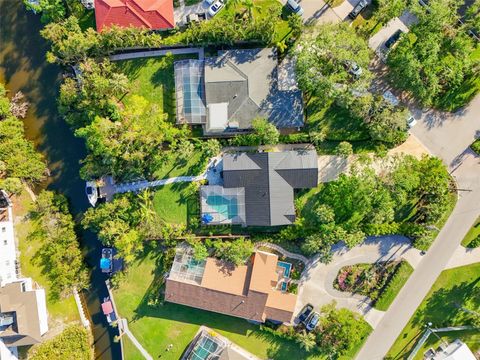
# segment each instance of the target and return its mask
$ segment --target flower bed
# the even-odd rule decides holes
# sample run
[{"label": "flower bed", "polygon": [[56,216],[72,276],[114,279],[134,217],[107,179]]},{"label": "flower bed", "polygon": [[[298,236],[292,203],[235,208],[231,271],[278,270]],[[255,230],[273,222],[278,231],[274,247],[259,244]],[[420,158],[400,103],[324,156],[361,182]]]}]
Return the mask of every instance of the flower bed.
[{"label": "flower bed", "polygon": [[374,264],[357,264],[343,267],[339,271],[334,283],[334,287],[338,290],[348,292],[359,294],[367,296],[374,302],[378,299],[382,291],[386,286],[400,265],[402,261],[393,261],[389,262],[382,262]]}]

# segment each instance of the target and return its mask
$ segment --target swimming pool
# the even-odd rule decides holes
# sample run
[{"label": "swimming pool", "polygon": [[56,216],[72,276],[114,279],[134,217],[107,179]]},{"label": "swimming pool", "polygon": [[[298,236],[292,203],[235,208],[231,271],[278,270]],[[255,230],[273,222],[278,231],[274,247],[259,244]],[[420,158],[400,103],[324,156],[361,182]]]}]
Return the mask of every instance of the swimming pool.
[{"label": "swimming pool", "polygon": [[237,199],[233,198],[229,199],[219,195],[209,195],[206,199],[206,203],[218,213],[222,215],[228,219],[232,219],[238,216],[238,212]]},{"label": "swimming pool", "polygon": [[285,292],[286,290],[287,292],[287,286],[288,286],[287,282],[282,282],[281,287],[281,291]]},{"label": "swimming pool", "polygon": [[288,278],[290,274],[292,266],[292,264],[286,262],[278,261],[277,264],[277,266],[283,268],[283,276]]}]

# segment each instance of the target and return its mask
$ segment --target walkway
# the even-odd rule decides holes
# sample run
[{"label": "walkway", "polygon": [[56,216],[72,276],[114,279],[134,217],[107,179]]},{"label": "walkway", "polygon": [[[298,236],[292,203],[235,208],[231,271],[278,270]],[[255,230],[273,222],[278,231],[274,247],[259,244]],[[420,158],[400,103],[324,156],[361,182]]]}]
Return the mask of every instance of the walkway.
[{"label": "walkway", "polygon": [[411,106],[411,110],[420,117],[419,122],[412,130],[416,137],[435,155],[441,158],[447,166],[455,179],[460,190],[458,200],[455,208],[434,242],[395,299],[356,357],[360,360],[380,360],[385,356],[440,274],[450,263],[460,245],[463,238],[477,218],[480,212],[480,158],[472,152],[469,148],[480,128],[480,94],[465,108],[453,114],[430,110],[424,112]]},{"label": "walkway", "polygon": [[349,250],[346,246],[339,245],[334,248],[331,262],[327,264],[320,262],[319,257],[313,258],[302,275],[300,282],[296,313],[300,311],[305,304],[310,303],[319,308],[336,300],[338,307],[343,307],[361,313],[374,329],[383,316],[384,312],[372,308],[371,301],[368,297],[336,290],[333,286],[334,281],[340,269],[345,266],[361,263],[372,263],[391,260],[405,259],[415,268],[421,260],[420,251],[411,247],[411,241],[404,236],[392,235],[393,236],[371,237],[367,238],[365,242]]},{"label": "walkway", "polygon": [[153,360],[153,358],[143,347],[134,336],[129,329],[127,320],[125,319],[119,319],[118,322],[118,326],[120,334],[124,333],[135,346],[141,353],[145,359],[149,360]]},{"label": "walkway", "polygon": [[306,265],[309,263],[309,259],[302,255],[295,253],[290,252],[284,249],[280,246],[279,245],[267,242],[259,242],[255,244],[255,248],[264,247],[274,250],[282,254],[283,256],[301,261]]},{"label": "walkway", "polygon": [[203,48],[169,48],[171,49],[152,50],[136,52],[124,53],[113,55],[109,57],[111,61],[125,60],[142,58],[153,57],[165,56],[170,53],[174,55],[197,54],[199,60],[203,60],[205,57]]}]

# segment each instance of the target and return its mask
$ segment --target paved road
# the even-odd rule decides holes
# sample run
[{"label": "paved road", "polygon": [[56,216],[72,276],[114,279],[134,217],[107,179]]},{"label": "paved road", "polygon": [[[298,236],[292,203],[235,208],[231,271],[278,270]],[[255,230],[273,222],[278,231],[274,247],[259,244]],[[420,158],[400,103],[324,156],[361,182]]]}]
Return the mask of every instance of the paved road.
[{"label": "paved road", "polygon": [[447,265],[467,232],[480,213],[480,158],[473,153],[468,147],[475,137],[480,135],[480,94],[471,103],[467,108],[454,114],[449,114],[433,111],[422,114],[422,118],[412,131],[417,138],[434,154],[442,158],[456,180],[459,188],[467,191],[460,191],[457,204],[450,217],[433,244],[373,332],[357,356],[357,360],[380,360],[385,356],[441,272]]}]

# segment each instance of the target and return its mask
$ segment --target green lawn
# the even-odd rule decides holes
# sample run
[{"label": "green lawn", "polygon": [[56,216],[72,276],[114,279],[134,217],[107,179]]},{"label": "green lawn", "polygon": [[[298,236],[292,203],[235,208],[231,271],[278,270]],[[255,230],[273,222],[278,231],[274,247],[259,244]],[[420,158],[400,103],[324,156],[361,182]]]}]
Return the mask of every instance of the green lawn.
[{"label": "green lawn", "polygon": [[[438,327],[468,325],[470,324],[469,314],[461,310],[458,306],[465,306],[480,312],[480,263],[470,265],[443,271],[409,322],[403,330],[390,350],[388,355],[389,359],[402,360],[407,359],[410,352],[423,332],[424,326],[427,322],[431,322],[433,328]],[[475,352],[480,349],[480,343],[478,340],[478,331],[474,332],[468,332],[451,334],[452,338],[459,338],[472,345],[471,350]]]},{"label": "green lawn", "polygon": [[157,169],[154,175],[154,179],[163,179],[172,177],[183,176],[191,176],[200,175],[205,169],[201,161],[202,155],[201,151],[196,149],[194,153],[187,161],[179,159],[175,156],[165,163],[161,168]]},{"label": "green lawn", "polygon": [[144,357],[131,341],[125,334],[123,337],[122,335],[122,342],[124,357],[125,360],[144,360]]},{"label": "green lawn", "polygon": [[[148,255],[130,266],[127,276],[118,289],[113,292],[120,316],[128,318],[130,329],[140,342],[154,358],[171,359],[177,360],[193,338],[200,325],[206,325],[257,356],[264,359],[288,360],[295,359],[320,359],[320,356],[310,356],[299,348],[295,342],[274,337],[267,333],[261,332],[258,326],[249,323],[245,320],[174,304],[166,303],[162,305],[149,305],[150,300],[158,296],[159,280],[163,272],[155,269],[163,252],[159,251],[152,252]],[[127,360],[136,359],[134,352],[127,343],[128,355],[132,354],[132,358],[126,357]],[[170,352],[165,351],[169,344],[175,344]]]},{"label": "green lawn", "polygon": [[396,271],[392,278],[387,285],[376,302],[374,307],[379,310],[386,311],[395,298],[414,270],[410,264],[406,261],[402,261],[399,267]]},{"label": "green lawn", "polygon": [[199,218],[198,209],[199,205],[198,192],[192,193],[189,188],[190,183],[176,183],[158,187],[154,194],[153,202],[154,208],[158,215],[166,222],[176,224],[190,224]]},{"label": "green lawn", "polygon": [[[44,273],[49,270],[42,268],[34,258],[41,245],[40,243],[31,241],[27,238],[29,233],[35,226],[33,222],[29,220],[25,220],[15,225],[15,230],[19,243],[20,259],[21,271],[23,276],[32,278],[45,289],[47,298],[47,308],[50,316],[59,321],[65,323],[75,322],[79,320],[79,316],[75,301],[73,296],[61,300],[53,299],[49,296],[49,282]],[[28,194],[24,191],[20,196],[18,203],[19,206],[15,206],[14,211],[15,217],[22,217],[26,215],[33,204]],[[18,205],[16,200],[15,205]]]},{"label": "green lawn", "polygon": [[170,121],[175,121],[176,115],[175,88],[173,65],[173,61],[184,58],[192,58],[196,56],[192,54],[188,56],[170,56],[147,58],[127,60],[115,62],[120,71],[126,74],[131,83],[132,88],[132,92],[125,97],[124,101],[128,103],[131,95],[140,95],[150,102],[159,106],[167,114]]},{"label": "green lawn", "polygon": [[[462,246],[469,247],[476,247],[480,246],[480,216],[475,222],[473,226],[470,229],[462,241]],[[475,242],[473,241],[476,240]]]}]

